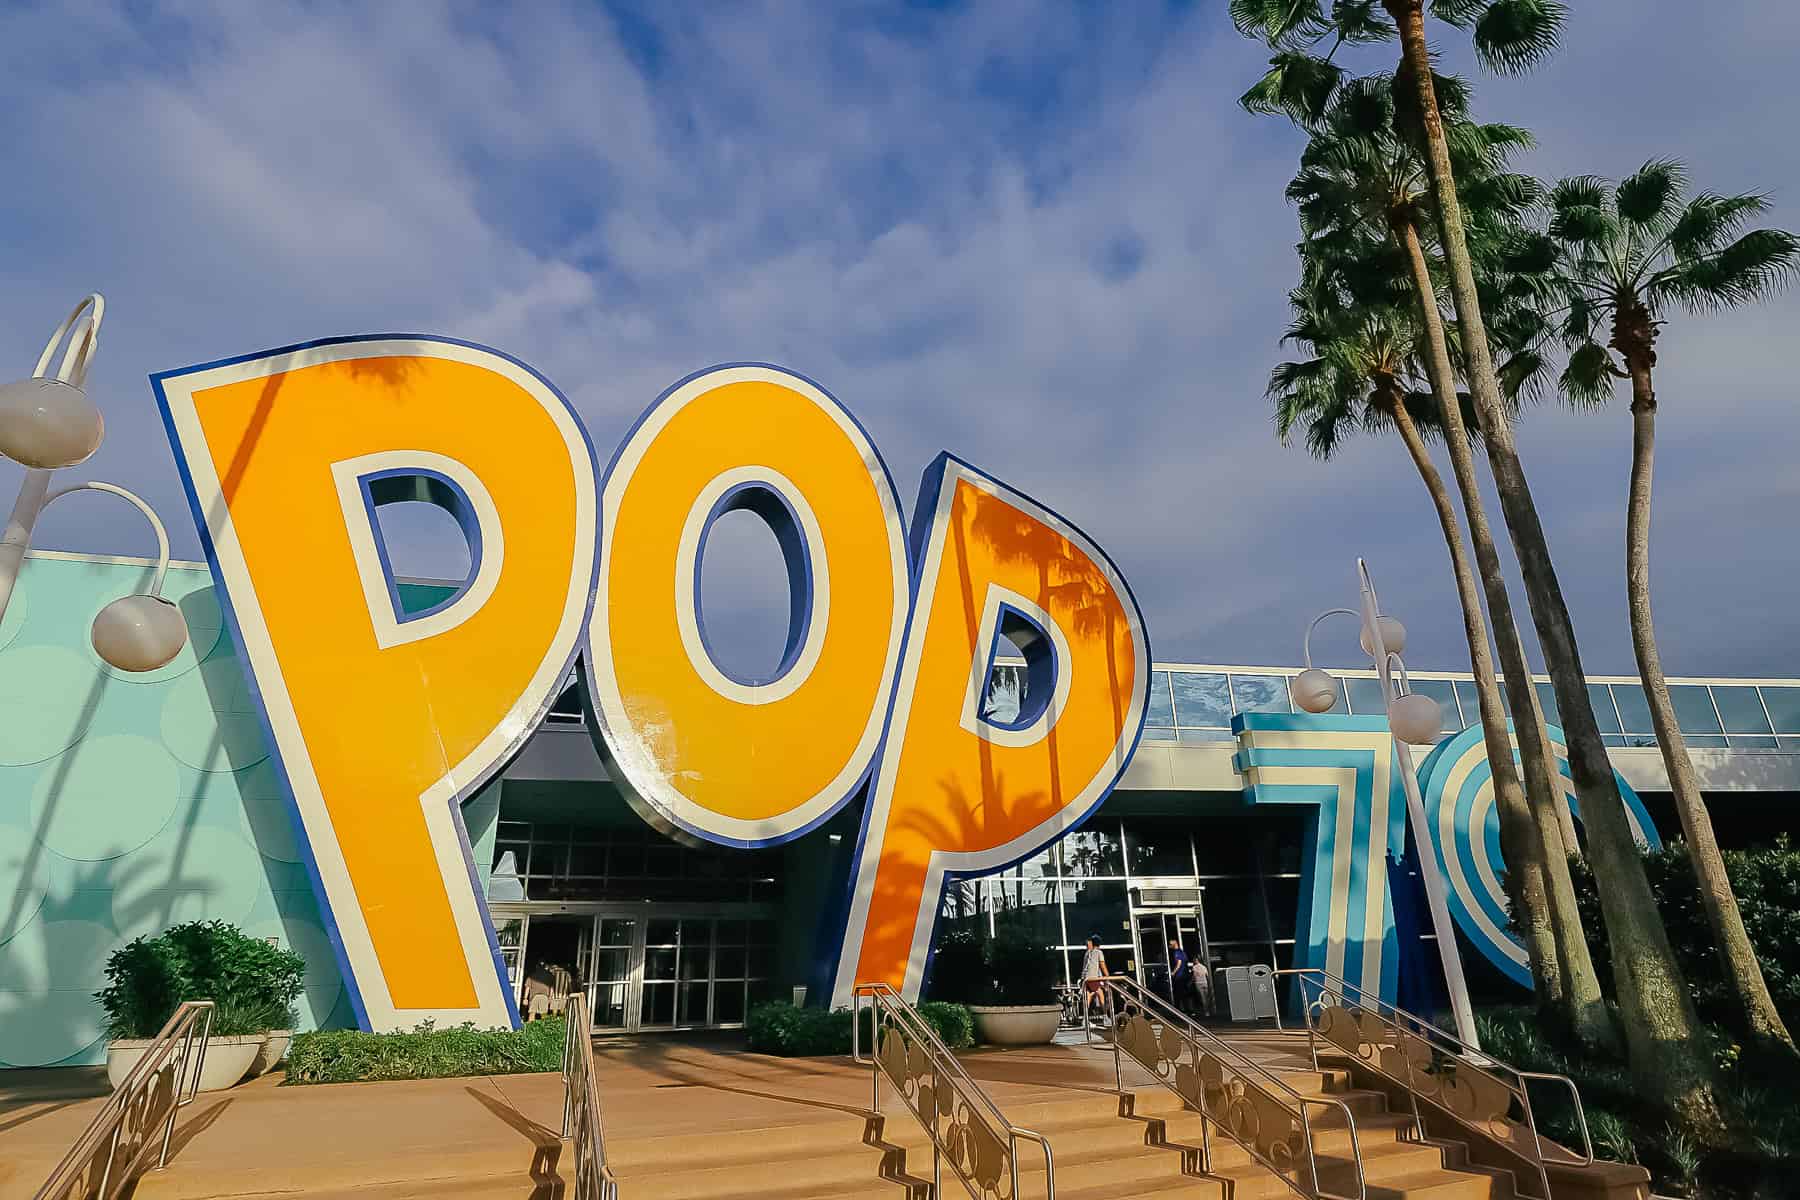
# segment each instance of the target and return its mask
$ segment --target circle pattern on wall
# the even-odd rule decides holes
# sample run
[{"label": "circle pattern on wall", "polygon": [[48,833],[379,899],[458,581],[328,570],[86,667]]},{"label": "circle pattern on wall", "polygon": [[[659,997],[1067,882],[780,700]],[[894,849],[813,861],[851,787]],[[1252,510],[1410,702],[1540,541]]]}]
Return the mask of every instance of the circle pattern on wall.
[{"label": "circle pattern on wall", "polygon": [[152,740],[129,733],[84,739],[54,769],[42,771],[32,793],[32,817],[44,845],[68,858],[93,862],[117,858],[145,844],[164,827],[175,807],[179,785],[178,769],[166,750]]},{"label": "circle pattern on wall", "polygon": [[8,887],[0,893],[0,944],[25,926],[36,916],[43,904],[48,886],[49,865],[46,856],[36,844],[31,828],[10,823],[0,823],[0,879],[8,880]]},{"label": "circle pattern on wall", "polygon": [[267,887],[260,856],[238,832],[215,827],[185,824],[178,815],[162,833],[133,857],[130,871],[115,879],[111,903],[113,922],[124,937],[154,932],[185,921],[217,918],[235,922],[243,919]]},{"label": "circle pattern on wall", "polygon": [[204,661],[199,668],[170,682],[159,725],[164,743],[179,761],[200,771],[223,772],[240,770],[268,758],[268,748],[239,664],[234,658],[223,656]]},{"label": "circle pattern on wall", "polygon": [[[1457,926],[1490,962],[1520,986],[1533,986],[1526,949],[1509,926],[1509,902],[1499,874],[1505,869],[1500,846],[1498,813],[1482,727],[1476,724],[1438,745],[1420,767],[1424,807],[1435,836],[1436,857]],[[1650,815],[1628,783],[1615,770],[1615,778],[1634,836],[1641,846],[1660,847],[1661,843]],[[1579,806],[1569,774],[1562,729],[1545,725],[1557,757],[1565,800],[1579,819]],[[1508,722],[1515,761],[1519,759],[1517,741]]]},{"label": "circle pattern on wall", "polygon": [[80,738],[93,708],[97,705],[101,686],[81,655],[67,649],[45,645],[22,645],[0,653],[0,765],[26,765],[45,761],[65,751]]},{"label": "circle pattern on wall", "polygon": [[97,1004],[70,1004],[69,993],[89,994],[103,985],[105,960],[119,939],[108,927],[86,920],[35,921],[0,947],[0,1062],[20,1066],[39,1066],[57,1063],[94,1045],[102,1037],[102,1014]]}]

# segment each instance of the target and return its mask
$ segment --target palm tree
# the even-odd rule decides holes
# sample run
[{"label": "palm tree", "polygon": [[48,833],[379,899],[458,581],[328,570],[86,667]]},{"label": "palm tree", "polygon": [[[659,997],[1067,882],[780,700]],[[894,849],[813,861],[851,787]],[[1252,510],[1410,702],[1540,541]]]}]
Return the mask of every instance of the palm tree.
[{"label": "palm tree", "polygon": [[[1426,0],[1334,0],[1328,15],[1320,0],[1232,0],[1232,16],[1241,31],[1264,40],[1277,53],[1268,75],[1244,96],[1247,108],[1287,112],[1302,124],[1317,121],[1341,72],[1328,61],[1340,45],[1400,40],[1402,73],[1414,104],[1407,123],[1423,145],[1432,185],[1441,250],[1466,358],[1466,373],[1495,487],[1521,570],[1528,603],[1564,724],[1571,774],[1581,798],[1591,862],[1612,947],[1613,973],[1634,1078],[1646,1094],[1658,1097],[1697,1127],[1720,1127],[1712,1064],[1699,1035],[1698,1017],[1656,906],[1592,709],[1571,620],[1518,452],[1488,339],[1426,33]],[[1471,29],[1477,54],[1491,69],[1522,71],[1556,49],[1567,9],[1555,0],[1430,0],[1430,13],[1460,29]],[[1329,37],[1333,42],[1325,60],[1308,52]]]},{"label": "palm tree", "polygon": [[1306,447],[1316,458],[1329,459],[1346,437],[1357,430],[1396,430],[1431,498],[1450,555],[1478,690],[1508,871],[1506,880],[1513,909],[1520,917],[1539,1004],[1561,1007],[1567,996],[1548,906],[1544,856],[1514,763],[1481,608],[1481,593],[1461,533],[1452,494],[1432,460],[1422,429],[1437,426],[1436,402],[1427,379],[1428,336],[1413,307],[1345,306],[1323,286],[1302,286],[1289,295],[1296,318],[1282,341],[1307,347],[1313,357],[1282,363],[1272,370],[1267,395],[1275,403],[1278,434],[1285,445],[1302,429]]},{"label": "palm tree", "polygon": [[[1431,387],[1471,534],[1516,724],[1527,789],[1521,793],[1478,598],[1464,598],[1465,623],[1508,862],[1517,864],[1518,886],[1511,898],[1526,939],[1539,1005],[1554,1013],[1585,1042],[1610,1046],[1617,1042],[1581,924],[1558,809],[1566,812],[1560,780],[1539,710],[1479,485],[1469,433],[1475,422],[1464,419],[1433,275],[1424,247],[1431,190],[1421,155],[1394,130],[1393,79],[1361,79],[1345,85],[1315,129],[1287,195],[1298,204],[1306,239],[1302,254],[1317,270],[1335,267],[1364,301],[1380,301],[1382,290],[1415,308],[1417,359]],[[1527,132],[1509,126],[1475,124],[1463,118],[1460,86],[1446,80],[1446,91],[1455,102],[1452,138],[1478,227],[1511,229],[1519,212],[1537,198],[1536,183],[1503,170],[1509,153],[1531,143]],[[1528,344],[1508,362],[1508,383],[1515,394],[1537,375],[1539,367]],[[1451,544],[1453,561],[1461,551],[1460,535]],[[1484,241],[1503,241],[1491,231]]]},{"label": "palm tree", "polygon": [[1659,744],[1723,969],[1747,1036],[1793,1049],[1793,1042],[1774,1004],[1744,925],[1673,708],[1655,637],[1650,600],[1649,543],[1657,400],[1653,379],[1659,334],[1672,311],[1716,311],[1759,300],[1786,283],[1800,262],[1800,238],[1775,228],[1741,232],[1746,222],[1768,208],[1763,196],[1702,194],[1686,200],[1686,170],[1673,160],[1653,160],[1615,187],[1592,177],[1566,179],[1553,188],[1547,249],[1555,251],[1551,290],[1561,302],[1559,330],[1570,351],[1561,386],[1570,401],[1595,406],[1610,397],[1618,380],[1630,381],[1633,449],[1627,519],[1627,583],[1633,645]]}]

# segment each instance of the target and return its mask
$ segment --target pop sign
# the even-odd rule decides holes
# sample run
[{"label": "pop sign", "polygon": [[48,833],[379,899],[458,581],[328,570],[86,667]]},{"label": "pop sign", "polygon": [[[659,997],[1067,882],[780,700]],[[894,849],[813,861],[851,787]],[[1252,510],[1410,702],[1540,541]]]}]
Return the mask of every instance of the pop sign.
[{"label": "pop sign", "polygon": [[[987,872],[1030,856],[1087,817],[1119,779],[1142,727],[1151,665],[1142,616],[1117,569],[1094,542],[1048,509],[946,453],[927,469],[909,532],[893,482],[867,434],[835,399],[804,378],[768,365],[734,364],[696,374],[662,395],[638,421],[603,472],[569,403],[533,369],[498,352],[454,340],[406,336],[324,340],[152,377],[193,508],[305,843],[309,869],[361,1025],[383,1031],[432,1020],[496,1025],[518,1021],[460,817],[460,802],[497,774],[536,728],[573,663],[580,659],[590,726],[614,780],[641,816],[672,835],[747,848],[793,840],[867,794],[833,993],[843,1003],[855,982],[882,980],[917,995],[946,875]],[[771,678],[744,678],[721,667],[710,648],[697,585],[709,531],[724,513],[755,511],[774,529],[788,571],[791,608],[785,653]],[[377,512],[395,501],[431,501],[457,518],[470,548],[470,573],[447,599],[419,612],[402,604]],[[1015,719],[996,721],[982,703],[996,653],[1024,655],[1027,700]]]}]

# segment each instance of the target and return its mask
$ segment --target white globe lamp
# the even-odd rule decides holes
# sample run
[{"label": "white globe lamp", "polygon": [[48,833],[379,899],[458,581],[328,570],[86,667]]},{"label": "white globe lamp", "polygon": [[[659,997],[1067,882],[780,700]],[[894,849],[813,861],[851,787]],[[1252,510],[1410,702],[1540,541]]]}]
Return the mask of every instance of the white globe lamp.
[{"label": "white globe lamp", "polygon": [[183,617],[175,604],[158,596],[135,594],[111,602],[102,609],[93,622],[91,638],[96,653],[111,666],[124,671],[139,672],[154,670],[169,663],[186,644],[188,634]]},{"label": "white globe lamp", "polygon": [[1431,697],[1415,692],[1393,698],[1387,706],[1390,728],[1394,736],[1409,744],[1422,745],[1434,744],[1442,730],[1442,714],[1438,702]]},{"label": "white globe lamp", "polygon": [[1294,705],[1305,712],[1318,714],[1330,711],[1337,702],[1337,688],[1335,679],[1326,671],[1316,668],[1309,668],[1290,679],[1290,691]]},{"label": "white globe lamp", "polygon": [[83,386],[57,379],[36,377],[0,386],[0,453],[28,468],[55,470],[77,465],[88,459],[100,446],[104,431],[104,420],[98,408],[89,400]]},{"label": "white globe lamp", "polygon": [[[1383,644],[1382,648],[1387,654],[1399,655],[1404,653],[1406,642],[1406,631],[1404,625],[1396,618],[1382,614],[1376,618]],[[1365,627],[1361,636],[1361,647],[1372,658],[1377,657],[1377,649],[1371,642],[1368,629]]]}]

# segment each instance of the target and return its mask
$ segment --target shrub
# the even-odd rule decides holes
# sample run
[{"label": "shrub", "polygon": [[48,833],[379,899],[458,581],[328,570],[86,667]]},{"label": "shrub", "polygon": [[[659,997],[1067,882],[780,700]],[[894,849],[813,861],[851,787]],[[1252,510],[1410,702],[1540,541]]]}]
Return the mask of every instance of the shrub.
[{"label": "shrub", "polygon": [[95,995],[106,1016],[106,1034],[113,1039],[154,1037],[182,1001],[210,999],[216,1006],[211,1033],[220,1036],[251,1034],[292,1026],[297,1020],[292,1007],[301,990],[306,963],[301,956],[250,936],[226,922],[215,920],[179,924],[153,937],[141,936],[112,953],[105,968],[106,985]]},{"label": "shrub", "polygon": [[[852,1019],[849,1009],[799,1008],[785,1001],[775,1001],[752,1008],[745,1027],[749,1048],[755,1052],[788,1057],[808,1057],[846,1055],[852,1052]],[[963,1049],[973,1044],[973,1017],[966,1006],[943,1002],[928,1002],[917,1007],[919,1012],[949,1049]],[[862,1015],[862,1044],[866,1052],[871,1043],[871,1012],[864,1008]]]},{"label": "shrub", "polygon": [[471,1022],[454,1028],[436,1029],[429,1021],[408,1032],[376,1033],[352,1030],[312,1031],[296,1035],[288,1054],[287,1083],[306,1084],[458,1077],[559,1071],[567,1029],[560,1016],[529,1022],[520,1030],[476,1028]]},{"label": "shrub", "polygon": [[[1726,867],[1748,933],[1761,961],[1764,976],[1780,1013],[1790,1028],[1800,1025],[1800,902],[1800,853],[1784,834],[1769,846],[1723,852]],[[1679,840],[1644,855],[1646,872],[1678,960],[1692,988],[1699,1011],[1709,1022],[1732,1027],[1738,1015],[1730,1002],[1693,873],[1687,844]],[[1584,927],[1598,963],[1609,961],[1608,940],[1591,869],[1583,860],[1570,859]],[[1610,985],[1610,972],[1601,971],[1603,986]]]},{"label": "shrub", "polygon": [[990,985],[985,954],[984,940],[976,929],[966,924],[945,929],[939,936],[932,959],[928,993],[932,1000],[958,1004],[979,1003]]}]

